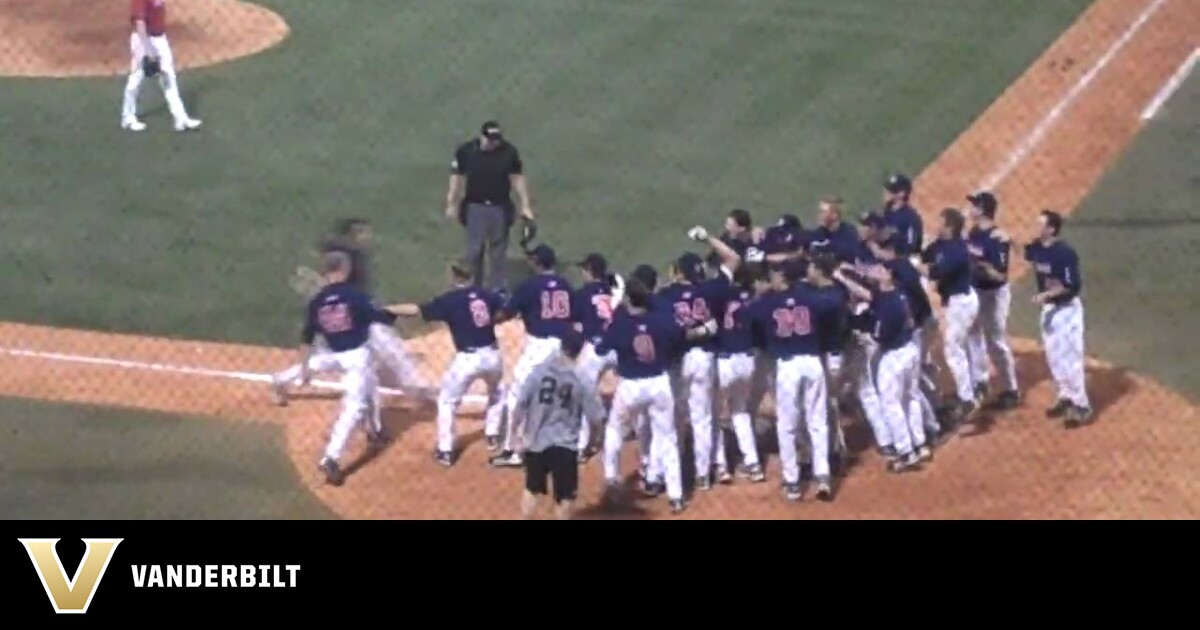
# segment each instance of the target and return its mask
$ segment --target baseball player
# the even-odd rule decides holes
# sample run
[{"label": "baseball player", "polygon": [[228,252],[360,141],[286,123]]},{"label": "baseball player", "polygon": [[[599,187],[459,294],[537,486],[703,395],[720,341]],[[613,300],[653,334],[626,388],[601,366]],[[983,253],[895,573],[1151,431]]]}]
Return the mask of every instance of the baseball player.
[{"label": "baseball player", "polygon": [[842,370],[845,381],[856,395],[863,418],[872,431],[880,455],[889,458],[895,455],[894,444],[881,405],[876,387],[876,369],[878,361],[879,346],[872,337],[875,327],[875,319],[868,300],[852,296],[847,324],[850,334]]},{"label": "baseball player", "polygon": [[[532,249],[529,254],[529,260],[536,274],[518,286],[504,309],[504,317],[519,316],[525,325],[525,344],[514,370],[513,381],[509,388],[506,409],[511,411],[517,402],[517,396],[535,367],[559,351],[562,337],[572,328],[572,289],[570,283],[555,271],[556,253],[549,246],[542,244]],[[491,465],[499,467],[519,467],[523,464],[520,454],[513,449],[511,429],[504,434],[502,452],[491,459]],[[493,449],[498,445],[493,441],[488,444]]]},{"label": "baseball player", "polygon": [[562,339],[560,353],[535,368],[518,395],[517,404],[512,411],[512,425],[525,466],[526,482],[521,504],[523,518],[532,519],[535,515],[538,496],[548,493],[548,477],[553,483],[555,511],[557,520],[569,520],[578,489],[579,453],[576,449],[581,428],[584,424],[597,424],[604,420],[604,410],[591,382],[585,379],[577,362],[584,344],[583,336],[572,331]]},{"label": "baseball player", "polygon": [[804,284],[817,298],[824,302],[825,311],[831,314],[828,324],[822,337],[822,361],[827,376],[828,426],[829,450],[831,462],[838,468],[845,462],[848,451],[840,421],[840,409],[837,399],[842,384],[842,352],[845,344],[846,326],[849,315],[849,295],[845,288],[833,280],[832,274],[838,263],[830,254],[815,254],[807,267]]},{"label": "baseball player", "polygon": [[435,460],[443,466],[451,466],[456,462],[455,435],[455,415],[464,395],[475,381],[482,380],[487,387],[487,403],[485,421],[485,435],[490,448],[500,443],[499,434],[503,420],[503,363],[495,332],[497,317],[504,305],[498,294],[474,285],[473,266],[465,261],[456,261],[449,266],[451,290],[422,305],[402,304],[389,307],[389,311],[398,316],[419,317],[430,322],[443,322],[448,325],[456,352],[445,374],[437,400],[437,443],[434,454]]},{"label": "baseball player", "polygon": [[[323,263],[326,285],[309,301],[302,337],[303,344],[300,349],[301,382],[307,384],[314,370],[339,369],[343,372],[342,384],[344,389],[341,412],[334,425],[329,441],[319,465],[330,485],[339,486],[345,481],[338,461],[353,429],[366,417],[369,423],[370,415],[364,413],[372,399],[375,382],[368,345],[369,327],[372,322],[386,320],[385,315],[373,304],[369,295],[359,290],[348,282],[351,266],[350,258],[340,251],[325,254]],[[311,354],[317,334],[325,339],[330,353],[316,357]],[[367,427],[369,433],[377,433],[380,427]]]},{"label": "baseball player", "polygon": [[757,247],[764,255],[764,260],[769,266],[800,258],[807,241],[806,233],[799,218],[792,214],[783,214],[775,223],[764,230]]},{"label": "baseball player", "polygon": [[945,307],[945,319],[943,327],[944,352],[947,365],[952,373],[957,395],[956,408],[960,420],[967,420],[978,407],[970,371],[967,344],[967,334],[974,324],[979,312],[979,299],[971,285],[971,263],[964,236],[965,218],[958,209],[948,208],[942,211],[938,238],[922,254],[923,264],[918,268],[934,282]]},{"label": "baseball player", "polygon": [[996,197],[991,192],[983,191],[966,197],[971,204],[971,213],[974,224],[968,234],[968,249],[974,268],[972,282],[980,303],[979,315],[968,337],[972,377],[977,398],[985,398],[988,390],[988,355],[999,375],[1003,388],[994,402],[998,409],[1012,409],[1018,406],[1020,399],[1015,371],[1015,362],[1007,337],[1007,323],[1011,299],[1011,294],[1007,276],[1011,246],[1009,236],[994,223],[998,205]]},{"label": "baseball player", "polygon": [[910,203],[913,186],[911,180],[903,174],[893,174],[884,182],[883,209],[883,219],[887,226],[889,234],[894,234],[900,238],[897,244],[901,256],[918,255],[921,251],[924,240],[923,221],[920,214]]},{"label": "baseball player", "polygon": [[874,341],[878,344],[880,354],[877,372],[878,391],[896,456],[888,462],[888,469],[897,473],[907,472],[919,468],[920,464],[932,459],[932,451],[926,443],[921,409],[917,400],[920,364],[916,347],[911,336],[914,324],[908,304],[903,292],[898,289],[892,273],[886,265],[877,265],[871,268],[870,278],[879,288],[874,293],[838,272],[838,278],[858,299],[869,300],[875,321]]},{"label": "baseball player", "polygon": [[[711,336],[689,341],[678,364],[673,367],[672,374],[677,401],[676,412],[690,420],[692,431],[695,472],[695,489],[711,490],[714,476],[721,483],[729,483],[733,479],[727,467],[722,468],[714,466],[716,429],[713,422],[712,401],[715,378],[715,338]],[[703,260],[695,253],[686,253],[679,257],[672,268],[672,283],[661,289],[658,294],[660,299],[671,311],[680,327],[690,329],[705,326],[714,334],[717,329],[716,316],[720,308],[720,299],[725,292],[726,283],[718,279],[707,280]]]},{"label": "baseball player", "polygon": [[830,197],[821,200],[819,204],[819,225],[807,235],[807,246],[810,252],[825,251],[831,253],[839,261],[853,263],[858,252],[860,242],[857,230],[851,225],[843,221],[843,202],[840,198]]},{"label": "baseball player", "polygon": [[188,114],[179,91],[173,55],[166,33],[167,0],[131,0],[130,16],[132,27],[130,38],[131,61],[130,72],[124,92],[121,123],[122,129],[136,132],[145,131],[146,125],[137,117],[137,102],[143,79],[157,75],[170,112],[174,120],[175,130],[180,132],[198,129],[203,123]]},{"label": "baseball player", "polygon": [[[604,373],[616,368],[616,356],[611,353],[601,355],[596,352],[596,348],[604,332],[612,321],[614,309],[623,300],[623,280],[616,275],[609,276],[607,260],[599,253],[590,253],[578,264],[583,278],[583,283],[573,296],[575,303],[572,309],[576,322],[585,342],[577,362],[581,379],[589,385],[596,398],[595,404],[601,404],[598,385]],[[590,425],[584,422],[580,427],[578,449],[581,462],[586,462],[599,451],[592,445]]]},{"label": "baseball player", "polygon": [[781,289],[762,294],[747,307],[739,310],[739,316],[763,332],[767,349],[776,360],[775,397],[777,412],[777,429],[785,496],[788,501],[800,501],[803,496],[796,448],[797,430],[802,417],[808,428],[813,470],[817,486],[817,497],[821,500],[832,500],[833,494],[828,457],[826,376],[821,357],[829,323],[836,314],[827,312],[827,302],[798,282],[804,274],[803,266],[791,262],[785,270],[772,270],[773,283]]},{"label": "baseball player", "polygon": [[[611,498],[619,492],[620,482],[619,460],[623,425],[643,413],[648,413],[651,425],[651,453],[648,472],[645,476],[647,487],[655,492],[665,489],[673,513],[685,511],[679,450],[674,414],[674,400],[668,369],[674,357],[679,355],[688,337],[697,338],[708,333],[703,330],[685,331],[669,312],[650,310],[652,293],[640,280],[634,277],[626,284],[626,306],[615,318],[603,336],[598,349],[601,353],[616,352],[619,381],[605,430],[603,466],[607,486],[606,495]],[[664,480],[663,487],[659,488],[659,478]]]},{"label": "baseball player", "polygon": [[1049,418],[1065,417],[1066,428],[1076,428],[1093,422],[1093,415],[1085,385],[1084,318],[1081,299],[1082,281],[1078,256],[1072,247],[1060,238],[1064,218],[1059,213],[1044,209],[1039,219],[1039,238],[1025,247],[1024,256],[1033,266],[1036,276],[1038,293],[1032,298],[1034,302],[1041,305],[1040,327],[1048,364],[1058,390],[1058,402],[1046,412]]},{"label": "baseball player", "polygon": [[[720,310],[717,314],[718,330],[716,337],[717,377],[717,406],[727,408],[742,459],[736,470],[738,476],[757,483],[766,479],[764,470],[760,462],[750,410],[750,394],[755,375],[754,333],[750,326],[736,316],[738,311],[750,304],[755,294],[754,283],[762,263],[744,264],[736,250],[722,239],[712,239],[702,227],[696,226],[689,231],[689,236],[698,241],[708,243],[722,262],[719,270],[727,280],[724,294],[717,299]],[[717,429],[715,447],[718,471],[728,471],[724,441],[724,431]]]}]

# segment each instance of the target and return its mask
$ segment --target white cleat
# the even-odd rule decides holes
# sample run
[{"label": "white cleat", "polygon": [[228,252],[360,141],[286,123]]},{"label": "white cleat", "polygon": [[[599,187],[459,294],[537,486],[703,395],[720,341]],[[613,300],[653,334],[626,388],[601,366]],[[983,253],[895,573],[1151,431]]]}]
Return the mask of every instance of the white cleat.
[{"label": "white cleat", "polygon": [[136,118],[129,118],[122,121],[121,125],[121,129],[136,132],[140,132],[146,130],[146,126],[143,122]]},{"label": "white cleat", "polygon": [[202,124],[202,120],[188,118],[180,121],[176,121],[175,126],[175,130],[179,132],[183,132],[200,128]]}]

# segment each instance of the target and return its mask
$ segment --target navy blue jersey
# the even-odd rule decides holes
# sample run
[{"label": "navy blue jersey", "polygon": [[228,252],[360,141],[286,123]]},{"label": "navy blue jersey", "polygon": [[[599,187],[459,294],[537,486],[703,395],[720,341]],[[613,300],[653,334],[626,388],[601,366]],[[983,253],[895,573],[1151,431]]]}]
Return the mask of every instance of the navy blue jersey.
[{"label": "navy blue jersey", "polygon": [[897,253],[904,256],[912,255],[921,251],[924,236],[923,231],[923,221],[919,212],[909,204],[896,208],[888,208],[883,211],[884,222],[898,238],[897,245]]},{"label": "navy blue jersey", "polygon": [[[973,262],[986,262],[1003,274],[1007,274],[1011,246],[1009,240],[994,227],[984,229],[977,227],[973,227],[968,234],[968,252]],[[982,290],[990,290],[1000,288],[1006,284],[1007,280],[995,280],[985,275],[981,268],[975,265],[972,281],[973,286]]]},{"label": "navy blue jersey", "polygon": [[420,306],[421,315],[424,320],[443,322],[448,325],[456,349],[460,351],[468,351],[496,345],[495,322],[497,315],[503,306],[503,299],[492,291],[476,287],[458,287]]},{"label": "navy blue jersey", "polygon": [[[721,311],[721,300],[728,291],[729,281],[725,276],[709,279],[697,284],[674,283],[661,289],[658,294],[662,306],[669,309],[678,324],[687,330],[702,325],[718,316]],[[700,347],[714,352],[718,346],[716,341],[712,336],[687,342],[687,348]]]},{"label": "navy blue jersey", "polygon": [[839,283],[823,286],[804,285],[823,306],[820,310],[825,318],[820,324],[821,333],[821,353],[840,353],[847,329],[847,322],[849,315],[849,291]]},{"label": "navy blue jersey", "polygon": [[867,308],[862,308],[857,312],[852,311],[848,318],[847,325],[850,330],[874,336],[876,320],[873,313],[868,304]]},{"label": "navy blue jersey", "polygon": [[806,235],[802,229],[786,225],[775,225],[766,229],[759,247],[765,254],[792,253],[800,250],[806,243]]},{"label": "navy blue jersey", "polygon": [[744,258],[749,247],[754,244],[749,239],[749,232],[745,233],[745,237],[739,238],[732,235],[726,232],[721,235],[719,240],[733,250],[740,258]]},{"label": "navy blue jersey", "polygon": [[930,278],[936,281],[937,290],[945,305],[951,296],[968,294],[971,290],[972,270],[966,242],[960,239],[943,240],[934,241],[923,255],[930,263]]},{"label": "navy blue jersey", "polygon": [[857,246],[853,262],[856,269],[859,273],[865,274],[868,267],[878,264],[878,260],[874,253],[866,240],[860,240]]},{"label": "navy blue jersey", "polygon": [[372,303],[370,296],[347,282],[326,285],[311,299],[306,311],[306,319],[301,338],[305,344],[312,344],[317,335],[321,335],[332,352],[343,352],[362,347],[368,341],[370,324],[379,322],[384,324],[390,320]]},{"label": "navy blue jersey", "polygon": [[908,304],[902,292],[898,290],[874,292],[871,307],[875,320],[875,326],[874,337],[883,351],[895,350],[906,345],[911,341],[913,323]]},{"label": "navy blue jersey", "polygon": [[580,324],[583,337],[591,342],[596,343],[612,320],[614,308],[611,291],[607,282],[595,281],[587,283],[574,292],[572,311],[576,323]]},{"label": "navy blue jersey", "polygon": [[726,288],[726,292],[721,301],[720,325],[716,340],[718,352],[724,355],[752,352],[756,344],[753,327],[737,315],[738,311],[748,306],[754,299],[754,291],[730,284]]},{"label": "navy blue jersey", "polygon": [[686,331],[676,323],[672,315],[665,312],[650,312],[635,315],[625,309],[612,323],[605,332],[596,350],[599,355],[614,351],[618,357],[616,371],[619,377],[633,379],[654,377],[665,374],[669,367],[679,355],[686,336]]},{"label": "navy blue jersey", "polygon": [[1052,302],[1058,304],[1064,304],[1078,296],[1082,288],[1082,281],[1078,256],[1071,246],[1062,241],[1055,241],[1047,247],[1040,242],[1033,242],[1025,248],[1025,257],[1033,266],[1039,293],[1049,290],[1052,282],[1067,289],[1066,293]]},{"label": "navy blue jersey", "polygon": [[891,270],[897,287],[903,292],[909,304],[915,324],[919,327],[924,325],[932,315],[932,305],[922,282],[920,274],[907,258],[899,257],[884,263]]},{"label": "navy blue jersey", "polygon": [[739,315],[761,331],[767,352],[776,359],[782,360],[801,355],[819,356],[825,343],[822,337],[827,334],[820,326],[830,320],[830,313],[825,312],[828,301],[819,297],[802,285],[798,285],[790,290],[766,293],[739,311]]},{"label": "navy blue jersey", "polygon": [[555,274],[539,274],[527,280],[517,287],[505,309],[506,312],[522,317],[527,335],[544,338],[548,337],[562,338],[571,330],[573,321],[572,310],[572,292],[569,282]]},{"label": "navy blue jersey", "polygon": [[823,226],[818,226],[808,235],[808,244],[812,252],[830,252],[841,262],[854,263],[860,241],[856,228],[848,223],[842,221],[835,230],[830,230]]}]

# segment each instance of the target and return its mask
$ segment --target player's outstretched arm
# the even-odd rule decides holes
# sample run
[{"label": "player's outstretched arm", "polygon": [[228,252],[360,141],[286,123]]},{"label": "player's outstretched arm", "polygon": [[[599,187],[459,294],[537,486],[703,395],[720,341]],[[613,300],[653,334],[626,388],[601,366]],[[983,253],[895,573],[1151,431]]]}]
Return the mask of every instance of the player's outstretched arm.
[{"label": "player's outstretched arm", "polygon": [[870,291],[862,285],[846,276],[842,269],[840,268],[833,273],[833,278],[843,285],[855,298],[864,302],[870,303],[873,297]]},{"label": "player's outstretched arm", "polygon": [[688,237],[696,241],[708,244],[720,257],[722,266],[731,277],[742,261],[740,256],[729,246],[718,238],[711,236],[703,226],[695,226],[688,231]]},{"label": "player's outstretched arm", "polygon": [[399,317],[417,317],[421,314],[419,305],[411,303],[402,303],[388,306],[383,309],[388,312]]}]

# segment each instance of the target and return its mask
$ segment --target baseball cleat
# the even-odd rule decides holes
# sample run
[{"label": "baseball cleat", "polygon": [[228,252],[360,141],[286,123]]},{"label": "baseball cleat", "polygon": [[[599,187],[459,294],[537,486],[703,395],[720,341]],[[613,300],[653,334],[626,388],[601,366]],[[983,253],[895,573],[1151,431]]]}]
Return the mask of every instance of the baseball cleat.
[{"label": "baseball cleat", "polygon": [[1054,406],[1046,410],[1045,414],[1047,418],[1056,419],[1064,416],[1073,406],[1072,402],[1066,399],[1060,399]]},{"label": "baseball cleat", "polygon": [[816,498],[820,501],[829,502],[833,500],[833,489],[831,481],[825,477],[820,477],[817,482]]},{"label": "baseball cleat", "polygon": [[670,508],[672,513],[676,515],[683,513],[686,510],[687,506],[683,499],[672,499],[669,503]]},{"label": "baseball cleat", "polygon": [[128,131],[138,132],[145,131],[147,127],[143,122],[136,118],[129,118],[122,121],[121,128]]},{"label": "baseball cleat", "polygon": [[287,406],[288,402],[288,395],[286,387],[286,383],[272,378],[271,387],[271,393],[274,404],[281,407]]},{"label": "baseball cleat", "polygon": [[589,446],[580,451],[578,460],[580,464],[585,464],[588,462],[598,454],[600,449],[593,446]]},{"label": "baseball cleat", "polygon": [[453,453],[449,451],[439,451],[434,452],[434,458],[437,463],[445,467],[450,467],[454,465],[454,460]]},{"label": "baseball cleat", "polygon": [[796,482],[797,483],[784,483],[784,489],[785,499],[791,502],[798,502],[802,500],[803,496],[803,489],[800,483]]},{"label": "baseball cleat", "polygon": [[973,415],[979,409],[978,405],[974,400],[961,402],[957,411],[959,423],[968,423]]},{"label": "baseball cleat", "polygon": [[521,467],[523,464],[523,459],[521,455],[513,451],[505,451],[500,454],[490,459],[489,462],[492,466],[500,468],[505,467]]},{"label": "baseball cleat", "polygon": [[341,486],[344,481],[344,477],[339,465],[336,461],[328,457],[323,457],[319,463],[319,469],[324,473],[327,483],[332,486]]},{"label": "baseball cleat", "polygon": [[497,435],[488,435],[486,438],[487,449],[491,452],[495,453],[500,451],[502,446],[501,438]]},{"label": "baseball cleat", "polygon": [[1014,391],[1008,391],[1000,393],[994,403],[994,408],[1001,410],[1009,410],[1016,409],[1020,404],[1020,396],[1018,392]]},{"label": "baseball cleat", "polygon": [[648,472],[648,464],[644,462],[639,466],[639,478],[645,481],[649,479]]},{"label": "baseball cleat", "polygon": [[648,498],[655,498],[666,492],[665,484],[661,482],[647,482],[643,484],[643,494]]},{"label": "baseball cleat", "polygon": [[391,437],[387,430],[382,428],[377,431],[369,431],[367,435],[367,440],[369,447],[376,449],[381,449],[387,446],[391,441]]},{"label": "baseball cleat", "polygon": [[917,457],[920,463],[927,463],[933,461],[933,450],[927,445],[923,445],[916,450]]},{"label": "baseball cleat", "polygon": [[887,471],[897,474],[916,471],[920,469],[920,462],[919,457],[915,451],[899,456],[895,459],[890,461],[887,466]]},{"label": "baseball cleat", "polygon": [[189,118],[175,122],[175,130],[178,132],[183,132],[198,129],[203,125],[201,120]]},{"label": "baseball cleat", "polygon": [[975,402],[979,404],[986,399],[988,391],[988,387],[987,383],[980,382],[975,384],[973,392]]},{"label": "baseball cleat", "polygon": [[1065,428],[1070,429],[1079,428],[1091,423],[1094,418],[1094,413],[1089,407],[1073,406],[1066,413],[1067,417],[1064,423]]},{"label": "baseball cleat", "polygon": [[731,474],[726,466],[719,466],[716,468],[715,477],[717,483],[724,485],[728,485],[733,483],[734,479],[733,475]]},{"label": "baseball cleat", "polygon": [[622,492],[621,482],[614,480],[606,481],[605,488],[602,495],[602,500],[603,504],[610,507],[621,504]]},{"label": "baseball cleat", "polygon": [[699,491],[710,491],[713,486],[710,475],[702,475],[695,478],[695,489]]},{"label": "baseball cleat", "polygon": [[755,483],[760,483],[766,480],[765,472],[760,464],[755,464],[751,465],[743,465],[738,467],[737,472],[737,476]]},{"label": "baseball cleat", "polygon": [[886,445],[877,448],[877,453],[882,457],[886,459],[892,459],[897,456],[897,452],[894,446],[890,445]]}]

